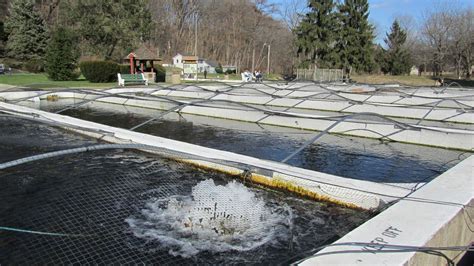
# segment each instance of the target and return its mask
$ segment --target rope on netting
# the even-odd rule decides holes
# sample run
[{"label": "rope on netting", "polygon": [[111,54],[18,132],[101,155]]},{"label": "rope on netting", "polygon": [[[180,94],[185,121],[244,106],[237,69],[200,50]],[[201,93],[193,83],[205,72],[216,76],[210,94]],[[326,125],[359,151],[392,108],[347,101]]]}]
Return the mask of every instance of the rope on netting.
[{"label": "rope on netting", "polygon": [[50,152],[42,154],[26,157],[8,162],[0,164],[0,170],[23,164],[45,159],[50,158],[73,154],[94,151],[112,149],[141,149],[159,151],[165,151],[165,148],[156,147],[144,144],[101,144],[97,145],[87,146],[75,148],[63,150]]},{"label": "rope on netting", "polygon": [[0,226],[0,231],[8,231],[13,232],[24,233],[49,236],[68,237],[88,237],[93,235],[77,234],[72,234],[60,233],[48,232],[31,230],[16,228],[10,227]]}]

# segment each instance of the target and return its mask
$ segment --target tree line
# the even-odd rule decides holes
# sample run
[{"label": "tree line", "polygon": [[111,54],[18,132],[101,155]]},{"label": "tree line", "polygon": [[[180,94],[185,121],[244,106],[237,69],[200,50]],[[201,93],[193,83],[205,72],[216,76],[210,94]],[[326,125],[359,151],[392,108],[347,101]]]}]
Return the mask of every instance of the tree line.
[{"label": "tree line", "polygon": [[420,70],[432,72],[433,75],[440,76],[446,71],[455,72],[460,79],[463,76],[471,79],[474,55],[474,15],[472,7],[465,7],[458,5],[453,1],[442,4],[434,5],[433,9],[424,15],[424,20],[418,26],[410,31],[411,39],[408,43],[408,49],[413,60]]},{"label": "tree line", "polygon": [[473,8],[463,6],[438,8],[425,13],[420,23],[414,23],[414,19],[405,16],[397,18],[381,44],[375,44],[377,28],[369,22],[369,4],[367,0],[309,0],[303,8],[296,8],[303,2],[298,0],[288,1],[287,6],[276,6],[264,0],[23,0],[2,0],[0,6],[8,7],[0,10],[0,57],[8,57],[38,65],[47,55],[48,46],[57,52],[63,41],[73,50],[69,58],[88,58],[118,61],[138,46],[145,44],[153,49],[168,63],[177,52],[184,52],[215,60],[223,64],[234,65],[241,69],[265,69],[270,54],[271,72],[288,73],[297,68],[342,68],[349,72],[387,73],[395,75],[407,74],[414,65],[422,72],[431,72],[435,75],[441,75],[447,71],[454,71],[460,76],[470,77],[473,58]]},{"label": "tree line", "polygon": [[372,25],[368,22],[369,10],[369,4],[367,0],[347,0],[338,4],[333,0],[310,0],[308,5],[309,11],[294,30],[296,37],[297,53],[302,59],[301,65],[308,66],[314,65],[318,67],[339,68],[343,68],[350,72],[354,70],[358,72],[371,72],[375,67],[374,55],[373,51],[374,29]]},{"label": "tree line", "polygon": [[201,57],[215,60],[223,64],[234,65],[241,69],[248,68],[265,69],[268,58],[267,49],[271,48],[272,71],[277,72],[291,71],[291,54],[288,50],[292,41],[291,31],[283,21],[273,18],[274,7],[265,0],[126,0],[119,1],[101,0],[9,0],[8,13],[3,15],[5,24],[4,31],[5,41],[0,44],[0,53],[8,57],[26,61],[44,58],[49,40],[58,29],[70,31],[67,35],[76,35],[78,54],[85,58],[93,58],[118,61],[134,49],[144,44],[153,49],[168,63],[177,52],[195,54]]},{"label": "tree line", "polygon": [[390,30],[386,34],[383,45],[375,43],[375,33],[376,29],[369,21],[369,4],[367,0],[309,0],[307,10],[300,18],[298,23],[293,23],[293,30],[296,41],[296,49],[299,60],[299,65],[304,67],[343,68],[349,71],[376,73],[383,73],[395,75],[408,74],[414,65],[420,72],[430,72],[435,76],[441,76],[445,72],[454,70],[458,77],[471,78],[474,43],[474,20],[472,7],[452,4],[456,2],[433,2],[434,8],[422,14],[422,21],[418,23],[411,17],[403,16],[394,20]]}]

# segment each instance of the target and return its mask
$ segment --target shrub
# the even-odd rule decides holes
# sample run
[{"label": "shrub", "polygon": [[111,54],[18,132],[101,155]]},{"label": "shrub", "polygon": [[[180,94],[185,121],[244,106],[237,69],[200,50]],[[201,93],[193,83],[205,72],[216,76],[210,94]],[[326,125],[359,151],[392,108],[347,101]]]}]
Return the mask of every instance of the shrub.
[{"label": "shrub", "polygon": [[220,63],[216,68],[215,66],[215,72],[218,74],[223,74],[224,72],[223,73],[223,69]]},{"label": "shrub", "polygon": [[156,75],[156,82],[165,82],[166,76],[166,70],[163,66],[159,65],[157,65],[156,67],[155,65]]},{"label": "shrub", "polygon": [[85,78],[91,82],[97,83],[112,82],[117,80],[117,73],[119,73],[120,69],[119,65],[117,63],[109,61],[85,61],[80,63],[80,67],[81,71]]},{"label": "shrub", "polygon": [[236,74],[236,70],[228,69],[225,71],[225,74]]},{"label": "shrub", "polygon": [[53,34],[47,46],[45,60],[45,69],[50,79],[60,81],[77,79],[79,75],[76,71],[79,55],[76,38],[72,32],[64,28],[58,28]]},{"label": "shrub", "polygon": [[120,70],[119,71],[120,74],[130,74],[130,65],[128,64],[120,64],[119,67]]},{"label": "shrub", "polygon": [[4,57],[6,55],[5,46],[8,39],[8,34],[5,32],[4,27],[4,22],[2,21],[0,21],[0,57]]}]

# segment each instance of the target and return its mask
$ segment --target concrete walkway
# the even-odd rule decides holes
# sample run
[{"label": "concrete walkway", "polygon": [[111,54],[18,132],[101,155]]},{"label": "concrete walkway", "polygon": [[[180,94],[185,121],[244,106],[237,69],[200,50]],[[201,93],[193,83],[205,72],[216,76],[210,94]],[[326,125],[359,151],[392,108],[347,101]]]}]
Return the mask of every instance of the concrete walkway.
[{"label": "concrete walkway", "polygon": [[6,84],[1,84],[0,82],[0,91],[4,91],[17,87],[17,86],[10,85]]},{"label": "concrete walkway", "polygon": [[[300,265],[446,265],[446,259],[439,255],[420,252],[388,252],[395,249],[400,251],[402,249],[390,247],[390,245],[398,245],[420,247],[433,247],[464,246],[471,245],[474,238],[473,224],[472,217],[474,217],[474,182],[473,178],[474,168],[474,156],[471,156],[438,177],[414,193],[404,200],[400,201],[335,242],[335,246],[328,247],[315,254],[315,257],[306,260]],[[461,259],[464,251],[455,251],[443,250],[442,253],[455,262]],[[351,242],[368,243],[365,245],[344,245]]]}]

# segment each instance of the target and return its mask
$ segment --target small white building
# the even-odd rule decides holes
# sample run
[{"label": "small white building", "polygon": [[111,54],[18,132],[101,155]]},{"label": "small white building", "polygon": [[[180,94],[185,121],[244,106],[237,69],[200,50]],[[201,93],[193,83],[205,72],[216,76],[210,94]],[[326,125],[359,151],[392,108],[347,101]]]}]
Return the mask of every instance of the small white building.
[{"label": "small white building", "polygon": [[416,66],[412,66],[410,70],[410,76],[414,76],[419,75],[419,68]]},{"label": "small white building", "polygon": [[184,53],[179,53],[173,57],[172,65],[175,67],[183,69],[184,67],[184,63],[187,62],[194,62],[198,60],[198,57],[190,54]]},{"label": "small white building", "polygon": [[192,61],[196,61],[197,59],[198,64],[197,69],[198,67],[198,72],[201,73],[205,71],[206,69],[207,73],[216,73],[215,69],[219,64],[215,61],[202,58],[197,58],[199,57],[190,54],[184,53],[179,53],[173,57],[172,65],[175,67],[183,69],[184,68],[183,64],[186,62]]}]

